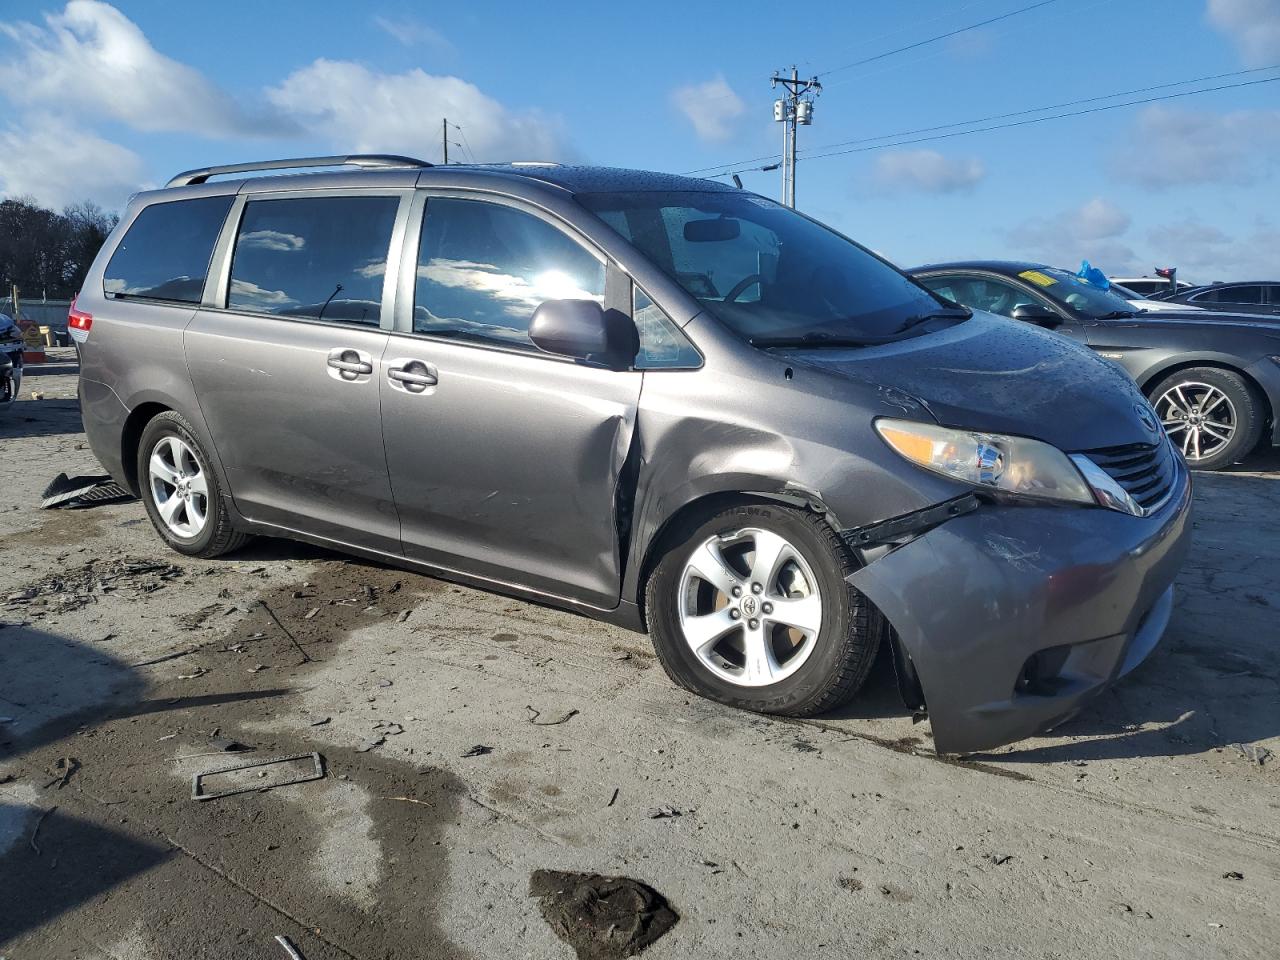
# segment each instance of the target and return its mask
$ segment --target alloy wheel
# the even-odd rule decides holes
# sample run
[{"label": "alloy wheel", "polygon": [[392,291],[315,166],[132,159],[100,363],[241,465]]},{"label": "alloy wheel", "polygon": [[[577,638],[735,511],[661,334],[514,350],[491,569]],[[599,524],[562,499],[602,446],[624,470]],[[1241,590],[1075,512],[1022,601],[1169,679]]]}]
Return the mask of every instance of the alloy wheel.
[{"label": "alloy wheel", "polygon": [[717,676],[738,686],[757,687],[778,683],[798,670],[814,650],[823,620],[822,596],[813,570],[795,546],[778,534],[760,528],[746,528],[708,538],[694,550],[684,565],[679,588],[679,622],[683,637],[701,664]]},{"label": "alloy wheel", "polygon": [[161,519],[172,534],[183,539],[190,539],[199,535],[206,525],[208,512],[208,485],[201,463],[190,446],[177,436],[170,435],[162,438],[153,448],[148,467],[150,492]]},{"label": "alloy wheel", "polygon": [[1189,381],[1174,385],[1157,398],[1154,406],[1167,433],[1190,463],[1210,458],[1231,441],[1236,431],[1238,422],[1235,406],[1227,395],[1220,388],[1201,382]]}]

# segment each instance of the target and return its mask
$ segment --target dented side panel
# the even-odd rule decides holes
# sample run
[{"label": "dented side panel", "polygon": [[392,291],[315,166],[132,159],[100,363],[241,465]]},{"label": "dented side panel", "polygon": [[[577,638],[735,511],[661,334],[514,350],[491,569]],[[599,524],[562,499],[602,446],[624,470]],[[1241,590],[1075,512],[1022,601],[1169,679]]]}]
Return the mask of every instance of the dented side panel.
[{"label": "dented side panel", "polygon": [[757,350],[726,337],[713,319],[700,314],[685,329],[708,357],[701,371],[646,371],[638,419],[639,466],[623,600],[639,602],[646,560],[652,563],[663,529],[680,511],[701,499],[719,493],[760,493],[821,502],[836,526],[859,526],[898,516],[952,499],[968,489],[947,479],[916,470],[904,470],[902,462],[873,431],[873,420],[880,416],[909,416],[930,420],[929,412],[907,394],[858,382]]},{"label": "dented side panel", "polygon": [[388,356],[420,360],[434,368],[439,383],[424,393],[412,393],[381,383],[382,419],[387,461],[407,557],[607,609],[617,606],[621,563],[617,534],[615,493],[633,439],[642,374],[594,368],[533,354],[488,349],[392,333]]}]

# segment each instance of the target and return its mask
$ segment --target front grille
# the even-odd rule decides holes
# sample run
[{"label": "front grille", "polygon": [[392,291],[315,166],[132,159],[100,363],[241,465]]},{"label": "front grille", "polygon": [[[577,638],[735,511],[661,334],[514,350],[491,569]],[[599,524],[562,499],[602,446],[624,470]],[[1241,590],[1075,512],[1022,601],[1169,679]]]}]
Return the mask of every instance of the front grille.
[{"label": "front grille", "polygon": [[1163,503],[1169,495],[1178,475],[1177,457],[1166,438],[1162,437],[1157,444],[1134,444],[1100,449],[1086,452],[1087,456],[1122,487],[1145,510],[1149,510]]}]

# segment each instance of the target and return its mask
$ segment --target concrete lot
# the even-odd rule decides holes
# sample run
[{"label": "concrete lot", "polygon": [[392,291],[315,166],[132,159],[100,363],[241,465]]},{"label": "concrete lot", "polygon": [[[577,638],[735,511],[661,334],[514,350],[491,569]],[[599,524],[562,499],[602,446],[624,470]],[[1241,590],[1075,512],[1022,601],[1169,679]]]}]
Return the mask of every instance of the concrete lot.
[{"label": "concrete lot", "polygon": [[[137,502],[73,511],[39,511],[40,491],[56,473],[100,473],[81,435],[71,351],[55,350],[47,368],[29,368],[23,397],[0,425],[0,952],[11,959],[284,958],[273,936],[287,934],[307,958],[572,957],[553,933],[528,895],[529,874],[542,867],[635,877],[663,892],[682,919],[645,957],[1277,957],[1280,945],[1280,458],[1271,455],[1229,473],[1197,476],[1195,542],[1167,639],[1143,668],[1060,731],[961,763],[932,757],[927,725],[912,725],[881,662],[861,699],[838,716],[803,722],[764,718],[692,699],[667,682],[646,638],[562,613],[281,541],[261,540],[222,561],[190,561],[163,548]],[[234,763],[212,736],[252,746],[251,760],[319,750],[327,762],[326,779],[200,803],[190,799],[192,774]]]}]

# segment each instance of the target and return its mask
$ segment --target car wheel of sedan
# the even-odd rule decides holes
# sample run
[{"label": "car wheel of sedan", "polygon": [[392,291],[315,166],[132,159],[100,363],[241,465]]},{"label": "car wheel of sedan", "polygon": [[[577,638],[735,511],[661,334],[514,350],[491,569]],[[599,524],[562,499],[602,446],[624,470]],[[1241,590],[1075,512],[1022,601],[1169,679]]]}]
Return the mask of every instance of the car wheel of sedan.
[{"label": "car wheel of sedan", "polygon": [[190,557],[211,558],[237,549],[250,537],[233,529],[217,477],[209,467],[210,459],[185,420],[175,412],[167,411],[154,417],[144,429],[138,449],[137,470],[139,492],[155,529],[171,548]]},{"label": "car wheel of sedan", "polygon": [[1255,392],[1244,378],[1232,371],[1209,367],[1183,369],[1159,382],[1150,393],[1152,403],[1171,440],[1182,452],[1189,465],[1195,469],[1214,470],[1230,465],[1248,455],[1258,443],[1265,417]]},{"label": "car wheel of sedan", "polygon": [[767,713],[806,716],[829,710],[852,697],[865,681],[879,645],[879,632],[868,600],[843,579],[856,568],[830,526],[820,516],[767,503],[743,503],[687,523],[667,536],[667,549],[647,583],[646,615],[660,663],[675,682],[701,695],[729,705]]}]

